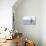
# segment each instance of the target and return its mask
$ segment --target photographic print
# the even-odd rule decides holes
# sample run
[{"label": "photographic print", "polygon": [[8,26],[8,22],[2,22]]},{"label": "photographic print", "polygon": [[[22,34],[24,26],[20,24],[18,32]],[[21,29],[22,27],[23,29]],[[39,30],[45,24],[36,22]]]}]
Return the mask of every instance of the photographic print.
[{"label": "photographic print", "polygon": [[23,20],[24,25],[35,25],[36,23],[36,16],[25,16],[24,15]]}]

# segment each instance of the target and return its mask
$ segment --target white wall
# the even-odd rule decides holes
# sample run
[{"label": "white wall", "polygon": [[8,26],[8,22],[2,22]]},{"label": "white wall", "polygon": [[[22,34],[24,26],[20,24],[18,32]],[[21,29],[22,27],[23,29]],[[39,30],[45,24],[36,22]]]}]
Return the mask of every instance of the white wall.
[{"label": "white wall", "polygon": [[[36,45],[37,46],[42,46],[40,45],[41,41],[41,33],[40,35],[41,29],[40,22],[41,10],[41,0],[23,0],[23,2],[19,5],[18,5],[17,9],[16,7],[14,8],[15,12],[14,11],[15,20],[15,24],[16,28],[19,32],[23,32],[25,38],[28,37],[26,38],[31,39],[35,41]],[[23,25],[23,17],[26,16],[36,16],[36,25]],[[14,6],[15,6],[15,5],[14,4]],[[16,8],[16,9],[15,10],[15,8]]]},{"label": "white wall", "polygon": [[17,0],[0,0],[0,27],[3,27],[1,26],[9,28],[10,30],[12,27],[12,7],[16,1]]},{"label": "white wall", "polygon": [[42,46],[46,46],[46,0],[42,0],[41,3],[41,37],[42,39],[41,38],[42,42]]}]

